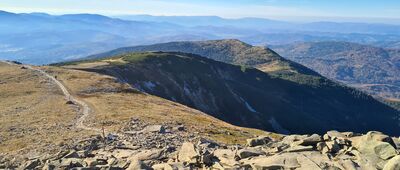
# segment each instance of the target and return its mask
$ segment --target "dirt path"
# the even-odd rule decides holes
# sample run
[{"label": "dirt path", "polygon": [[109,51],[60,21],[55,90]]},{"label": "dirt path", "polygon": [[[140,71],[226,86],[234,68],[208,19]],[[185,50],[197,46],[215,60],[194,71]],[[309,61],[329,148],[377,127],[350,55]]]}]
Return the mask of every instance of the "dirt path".
[{"label": "dirt path", "polygon": [[86,130],[95,131],[101,133],[102,133],[102,129],[91,127],[86,126],[84,123],[84,122],[90,114],[91,110],[87,103],[84,102],[84,101],[74,98],[64,85],[58,80],[54,77],[50,75],[41,69],[35,68],[29,65],[18,65],[14,63],[5,61],[4,62],[10,65],[13,65],[27,68],[28,69],[38,72],[44,76],[49,79],[57,85],[62,91],[67,101],[69,101],[73,102],[73,103],[81,106],[81,117],[78,118],[76,122],[76,126],[77,128]]}]

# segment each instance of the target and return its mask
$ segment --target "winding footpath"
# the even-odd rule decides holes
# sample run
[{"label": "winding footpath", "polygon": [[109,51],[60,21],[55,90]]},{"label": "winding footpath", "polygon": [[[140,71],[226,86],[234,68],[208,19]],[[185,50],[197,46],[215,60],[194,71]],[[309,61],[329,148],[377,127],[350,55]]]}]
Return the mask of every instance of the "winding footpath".
[{"label": "winding footpath", "polygon": [[69,101],[73,102],[73,103],[81,106],[81,116],[77,119],[76,123],[76,127],[80,129],[98,132],[102,134],[102,129],[91,127],[85,126],[84,122],[90,114],[91,110],[88,104],[81,100],[74,98],[64,85],[58,80],[41,69],[35,68],[29,65],[20,65],[10,62],[6,61],[2,61],[8,64],[27,68],[28,69],[35,71],[43,75],[50,80],[56,84],[62,91],[67,101]]}]

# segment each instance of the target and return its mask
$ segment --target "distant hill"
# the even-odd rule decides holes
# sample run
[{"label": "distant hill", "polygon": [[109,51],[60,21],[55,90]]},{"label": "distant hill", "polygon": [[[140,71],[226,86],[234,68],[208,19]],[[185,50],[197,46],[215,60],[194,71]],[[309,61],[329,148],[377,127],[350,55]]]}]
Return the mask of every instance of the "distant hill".
[{"label": "distant hill", "polygon": [[376,47],[345,42],[316,42],[312,43],[301,43],[289,45],[275,46],[271,47],[283,56],[300,63],[328,77],[365,90],[373,94],[388,98],[400,98],[400,50],[390,49],[385,49]]},{"label": "distant hill", "polygon": [[195,41],[173,42],[142,46],[126,47],[95,55],[87,57],[90,59],[95,58],[100,58],[134,52],[152,51],[179,52],[190,53],[195,54],[219,61],[231,64],[238,65],[245,67],[254,67],[266,72],[273,73],[277,75],[292,75],[298,73],[308,75],[319,76],[317,73],[299,64],[283,58],[273,51],[267,48],[254,46],[245,43],[234,39],[229,39],[225,40]]},{"label": "distant hill", "polygon": [[254,30],[266,30],[276,32],[296,32],[301,31],[305,32],[348,33],[373,34],[400,34],[400,25],[391,24],[371,23],[345,22],[340,22],[324,21],[305,23],[295,23],[263,18],[256,18],[248,17],[250,18],[229,19],[216,16],[163,16],[141,15],[125,15],[116,17],[126,20],[158,22],[165,22],[194,27],[199,26],[227,26],[241,28],[250,28]]},{"label": "distant hill", "polygon": [[347,130],[359,132],[365,132],[369,130],[380,130],[389,133],[395,133],[398,126],[397,118],[398,112],[359,91],[338,84],[321,77],[312,85],[299,83],[280,78],[256,69],[223,63],[192,54],[172,52],[146,52],[144,53],[128,53],[106,58],[59,64],[65,66],[114,76],[147,93],[155,95],[193,107],[220,119],[236,125],[263,129],[283,133],[311,133],[315,132],[322,133],[330,129]]}]

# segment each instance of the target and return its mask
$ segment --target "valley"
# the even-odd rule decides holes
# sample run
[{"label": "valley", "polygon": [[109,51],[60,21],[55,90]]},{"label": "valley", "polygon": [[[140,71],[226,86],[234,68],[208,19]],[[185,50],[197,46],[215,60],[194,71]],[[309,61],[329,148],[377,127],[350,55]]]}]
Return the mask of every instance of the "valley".
[{"label": "valley", "polygon": [[400,55],[399,50],[380,48],[366,45],[344,42],[318,42],[314,43],[303,43],[281,46],[271,47],[283,56],[306,66],[316,71],[329,78],[363,90],[373,95],[384,98],[400,98],[399,94],[400,86],[400,78],[398,75],[400,71],[400,67],[398,59]]}]

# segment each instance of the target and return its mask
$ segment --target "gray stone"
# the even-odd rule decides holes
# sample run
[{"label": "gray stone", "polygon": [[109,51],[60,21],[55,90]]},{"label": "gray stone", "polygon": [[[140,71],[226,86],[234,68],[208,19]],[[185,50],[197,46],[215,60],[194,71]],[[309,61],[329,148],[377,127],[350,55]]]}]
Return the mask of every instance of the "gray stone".
[{"label": "gray stone", "polygon": [[149,125],[151,126],[147,126],[141,131],[144,133],[165,133],[165,127],[161,125]]},{"label": "gray stone", "polygon": [[131,157],[127,159],[130,160],[136,160],[134,159],[141,161],[152,160],[156,160],[163,159],[164,157],[163,152],[164,154],[164,150],[162,149],[151,149],[149,150],[145,150],[138,153]]},{"label": "gray stone", "polygon": [[346,170],[355,170],[360,169],[360,168],[356,163],[349,159],[345,160],[344,159],[341,163],[342,167]]},{"label": "gray stone", "polygon": [[69,168],[69,169],[71,168],[78,167],[82,167],[86,164],[83,161],[83,160],[76,158],[65,158],[63,159],[62,160],[60,166],[64,168]]},{"label": "gray stone", "polygon": [[330,140],[331,139],[332,140],[334,138],[341,138],[342,139],[347,138],[346,135],[343,134],[337,131],[336,131],[332,130],[334,131],[329,131],[326,133]]},{"label": "gray stone", "polygon": [[263,156],[255,157],[251,159],[245,159],[240,162],[244,165],[249,165],[254,169],[293,169],[301,167],[297,160],[297,154],[281,154],[279,155],[268,156]]},{"label": "gray stone", "polygon": [[128,168],[126,169],[129,170],[151,170],[152,168],[146,165],[143,161],[135,159],[132,159],[130,164]]},{"label": "gray stone", "polygon": [[384,134],[380,132],[375,131],[371,131],[369,132],[364,136],[365,140],[372,140],[377,141],[390,143],[389,144],[396,148],[396,144],[393,142],[392,138],[387,135]]},{"label": "gray stone", "polygon": [[200,156],[199,152],[195,146],[194,145],[194,144],[188,142],[184,142],[186,143],[183,143],[179,151],[178,156],[178,160],[181,162],[192,164],[195,164],[199,162]]},{"label": "gray stone", "polygon": [[273,140],[271,138],[263,136],[259,137],[250,139],[247,139],[247,146],[253,147],[255,146],[264,145],[269,143]]},{"label": "gray stone", "polygon": [[220,164],[224,166],[225,167],[234,167],[239,165],[240,164],[237,160],[238,158],[235,151],[234,151],[230,149],[216,149],[213,154],[219,160]]},{"label": "gray stone", "polygon": [[220,145],[216,142],[212,140],[204,138],[199,138],[199,140],[197,144],[197,146],[200,146],[204,148],[215,148],[219,146]]},{"label": "gray stone", "polygon": [[185,167],[182,163],[164,163],[160,164],[157,164],[152,166],[153,169],[156,170],[187,170],[191,169],[189,167]]},{"label": "gray stone", "polygon": [[317,134],[314,134],[301,140],[300,146],[301,145],[305,146],[312,145],[316,145],[317,143],[322,141],[322,140],[321,136]]},{"label": "gray stone", "polygon": [[354,136],[354,133],[352,132],[342,132],[342,134],[349,138]]},{"label": "gray stone", "polygon": [[265,155],[265,152],[260,150],[250,149],[240,149],[239,151],[238,149],[237,155],[242,159],[250,157],[258,156],[261,155]]},{"label": "gray stone", "polygon": [[298,145],[300,146],[293,146],[285,150],[287,152],[297,152],[312,151],[313,149],[313,147],[311,146],[304,146]]},{"label": "gray stone", "polygon": [[308,135],[287,135],[289,136],[285,136],[282,140],[282,142],[289,145],[293,145],[293,143],[298,142],[295,144],[300,144],[302,140],[308,137]]}]

